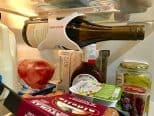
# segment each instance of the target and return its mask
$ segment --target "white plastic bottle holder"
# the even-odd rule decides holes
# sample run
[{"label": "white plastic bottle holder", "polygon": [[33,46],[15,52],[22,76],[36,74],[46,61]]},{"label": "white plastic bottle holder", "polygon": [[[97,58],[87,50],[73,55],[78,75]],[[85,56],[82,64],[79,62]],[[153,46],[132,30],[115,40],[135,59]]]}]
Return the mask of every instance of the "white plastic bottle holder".
[{"label": "white plastic bottle holder", "polygon": [[70,39],[69,38],[66,33],[66,27],[69,22],[73,19],[79,16],[83,16],[85,14],[80,14],[76,12],[68,16],[61,20],[58,20],[54,18],[51,17],[53,16],[49,16],[48,19],[48,31],[47,38],[42,41],[38,46],[39,51],[40,50],[47,49],[52,49],[56,47],[57,46],[63,46],[69,49],[74,50],[81,50],[81,49],[78,44],[77,44],[73,41]]}]

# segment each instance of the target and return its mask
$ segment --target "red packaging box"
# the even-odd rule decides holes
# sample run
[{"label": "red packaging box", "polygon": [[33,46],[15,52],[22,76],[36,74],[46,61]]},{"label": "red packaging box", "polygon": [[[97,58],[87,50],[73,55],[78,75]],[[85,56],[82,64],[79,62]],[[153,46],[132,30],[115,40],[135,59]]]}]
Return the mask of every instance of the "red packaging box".
[{"label": "red packaging box", "polygon": [[66,94],[62,95],[50,97],[46,97],[34,98],[29,98],[23,99],[18,108],[16,115],[19,116],[103,116],[104,113],[107,108],[107,107],[102,105],[96,104],[74,96],[69,94]]}]

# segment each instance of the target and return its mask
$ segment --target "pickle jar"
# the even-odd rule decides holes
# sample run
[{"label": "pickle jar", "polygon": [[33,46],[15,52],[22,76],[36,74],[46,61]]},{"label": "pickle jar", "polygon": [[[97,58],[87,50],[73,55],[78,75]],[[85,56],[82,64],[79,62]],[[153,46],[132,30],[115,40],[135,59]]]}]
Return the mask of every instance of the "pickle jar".
[{"label": "pickle jar", "polygon": [[122,86],[123,90],[123,93],[121,98],[120,101],[122,109],[123,110],[129,112],[131,116],[135,114],[135,116],[148,116],[149,107],[150,93],[152,80],[151,78],[151,74],[148,70],[149,66],[149,64],[145,62],[127,61],[125,61],[121,63],[120,64],[117,71],[116,82],[117,85]]},{"label": "pickle jar", "polygon": [[152,82],[151,78],[151,74],[148,70],[149,68],[149,64],[145,62],[128,61],[122,61],[124,62],[121,62],[117,70],[116,77],[116,84],[120,86],[127,85],[139,87],[141,87],[147,90],[150,90],[151,88],[151,82]]}]

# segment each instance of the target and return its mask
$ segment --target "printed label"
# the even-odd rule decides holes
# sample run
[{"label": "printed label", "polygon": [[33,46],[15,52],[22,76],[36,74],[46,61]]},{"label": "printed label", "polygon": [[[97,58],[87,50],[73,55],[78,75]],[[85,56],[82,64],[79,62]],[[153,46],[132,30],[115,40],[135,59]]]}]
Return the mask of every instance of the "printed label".
[{"label": "printed label", "polygon": [[89,74],[81,74],[77,75],[74,79],[72,83],[72,85],[74,85],[81,81],[88,81],[86,80],[91,81],[98,82],[98,80],[93,76]]},{"label": "printed label", "polygon": [[51,97],[38,97],[25,99],[21,101],[19,108],[16,114],[16,116],[74,116],[78,115],[87,116],[103,116],[104,113],[107,108],[106,106],[101,105],[90,102],[80,98],[75,97],[69,94],[62,94],[64,95],[60,95]]}]

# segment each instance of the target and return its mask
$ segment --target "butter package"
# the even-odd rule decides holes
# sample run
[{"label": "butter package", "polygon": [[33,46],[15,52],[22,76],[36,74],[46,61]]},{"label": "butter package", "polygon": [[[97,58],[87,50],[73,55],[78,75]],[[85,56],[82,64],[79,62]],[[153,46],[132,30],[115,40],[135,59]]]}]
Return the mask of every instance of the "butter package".
[{"label": "butter package", "polygon": [[108,84],[96,82],[95,81],[91,81],[87,80],[89,81],[81,81],[71,87],[70,88],[70,92],[76,96],[82,98],[87,99],[87,100],[92,102],[101,104],[105,105],[109,107],[116,107],[117,102],[119,101],[122,93],[122,88],[115,85]]},{"label": "butter package", "polygon": [[59,96],[36,98],[38,97],[32,98],[23,99],[18,108],[16,115],[19,116],[78,116],[104,116],[104,114],[107,109],[107,107],[102,105],[96,104],[74,96],[69,94],[65,94],[61,95],[57,95]]}]

